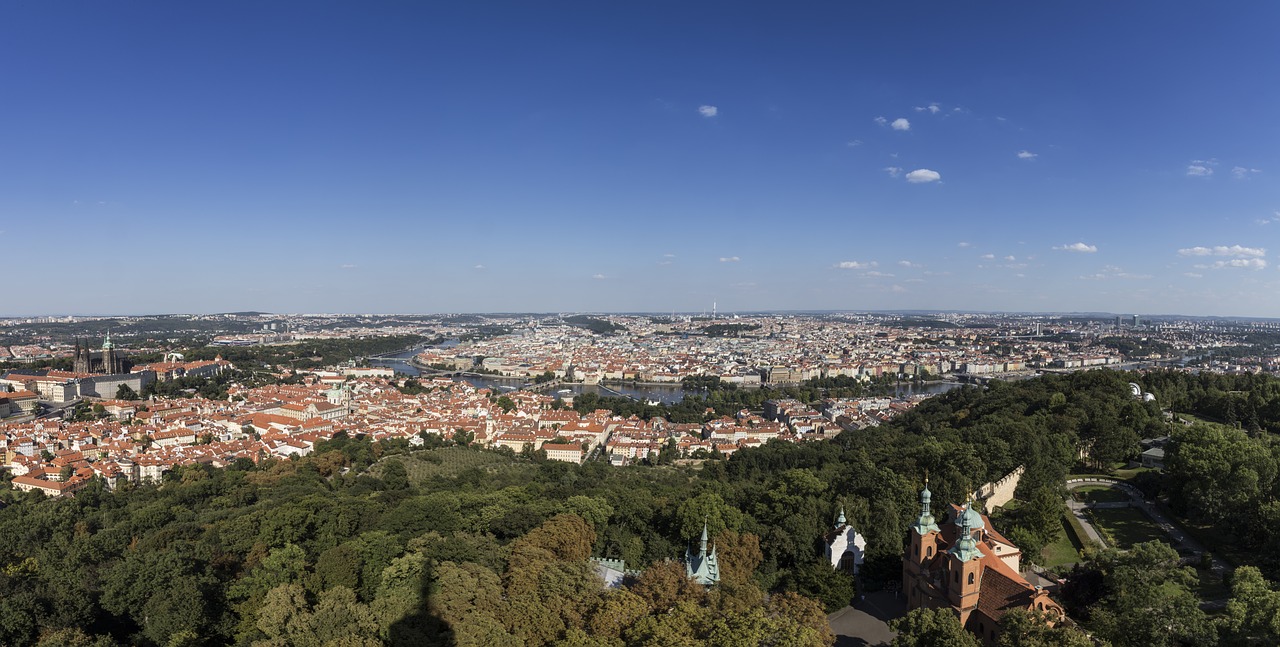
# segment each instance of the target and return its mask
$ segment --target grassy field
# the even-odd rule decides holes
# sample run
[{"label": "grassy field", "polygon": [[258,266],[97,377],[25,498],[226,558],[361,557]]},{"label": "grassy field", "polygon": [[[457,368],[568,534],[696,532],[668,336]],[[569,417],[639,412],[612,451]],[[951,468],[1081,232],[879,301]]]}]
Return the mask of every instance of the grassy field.
[{"label": "grassy field", "polygon": [[1070,526],[1066,514],[1060,520],[1061,528],[1055,539],[1042,549],[1041,556],[1037,563],[1046,568],[1053,568],[1057,566],[1072,564],[1080,561],[1080,552],[1081,544],[1074,531]]},{"label": "grassy field", "polygon": [[1073,490],[1073,495],[1076,500],[1088,503],[1126,502],[1131,499],[1127,494],[1117,489],[1104,486],[1086,486]]},{"label": "grassy field", "polygon": [[1169,541],[1168,536],[1141,511],[1134,508],[1093,508],[1088,512],[1095,526],[1101,529],[1110,536],[1118,548],[1127,549],[1135,544],[1153,540]]}]

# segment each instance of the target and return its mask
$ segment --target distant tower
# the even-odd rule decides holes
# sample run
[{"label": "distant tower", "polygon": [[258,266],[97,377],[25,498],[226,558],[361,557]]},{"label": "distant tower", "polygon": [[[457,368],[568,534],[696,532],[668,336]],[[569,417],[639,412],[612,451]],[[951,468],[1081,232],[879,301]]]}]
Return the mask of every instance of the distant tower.
[{"label": "distant tower", "polygon": [[717,315],[717,304],[714,300],[713,303],[712,318],[715,318]]},{"label": "distant tower", "polygon": [[114,345],[111,341],[109,329],[102,347],[102,362],[101,369],[103,373],[110,374],[116,374],[120,373],[120,365],[114,349]]}]

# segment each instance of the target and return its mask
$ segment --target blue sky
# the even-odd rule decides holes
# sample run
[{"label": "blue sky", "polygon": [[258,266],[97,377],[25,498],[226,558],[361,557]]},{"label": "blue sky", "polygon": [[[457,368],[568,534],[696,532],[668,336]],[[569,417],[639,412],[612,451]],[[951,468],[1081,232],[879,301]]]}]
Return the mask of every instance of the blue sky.
[{"label": "blue sky", "polygon": [[0,246],[10,283],[0,314],[206,312],[672,311],[791,309],[936,309],[1118,312],[1280,316],[1280,43],[1280,3],[641,2],[418,2],[8,3],[0,8]]}]

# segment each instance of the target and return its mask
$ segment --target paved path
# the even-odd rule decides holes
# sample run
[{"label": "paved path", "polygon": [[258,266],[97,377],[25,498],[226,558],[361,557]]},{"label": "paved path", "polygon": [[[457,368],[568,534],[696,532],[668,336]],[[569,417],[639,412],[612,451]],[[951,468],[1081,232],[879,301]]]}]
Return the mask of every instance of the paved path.
[{"label": "paved path", "polygon": [[[1180,545],[1191,551],[1202,553],[1207,552],[1203,545],[1185,533],[1150,501],[1144,498],[1140,490],[1126,483],[1112,479],[1090,478],[1068,479],[1066,486],[1068,490],[1091,486],[1100,486],[1112,488],[1126,493],[1130,498],[1129,503],[1106,503],[1084,504],[1068,498],[1068,505],[1091,540],[1098,541],[1105,549],[1107,545],[1084,515],[1084,510],[1090,507],[1133,507],[1142,511],[1163,531],[1172,539],[1175,546]],[[1217,557],[1213,557],[1211,570],[1220,577],[1230,570],[1229,564]]]}]

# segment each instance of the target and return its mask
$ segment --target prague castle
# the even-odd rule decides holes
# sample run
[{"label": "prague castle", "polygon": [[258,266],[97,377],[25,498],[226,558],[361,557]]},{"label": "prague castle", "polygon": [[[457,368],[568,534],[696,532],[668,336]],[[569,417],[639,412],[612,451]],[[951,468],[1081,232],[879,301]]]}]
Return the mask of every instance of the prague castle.
[{"label": "prague castle", "polygon": [[106,374],[111,375],[129,373],[132,364],[119,356],[116,352],[108,331],[100,353],[95,354],[87,343],[82,346],[79,340],[76,341],[73,372],[85,374]]}]

